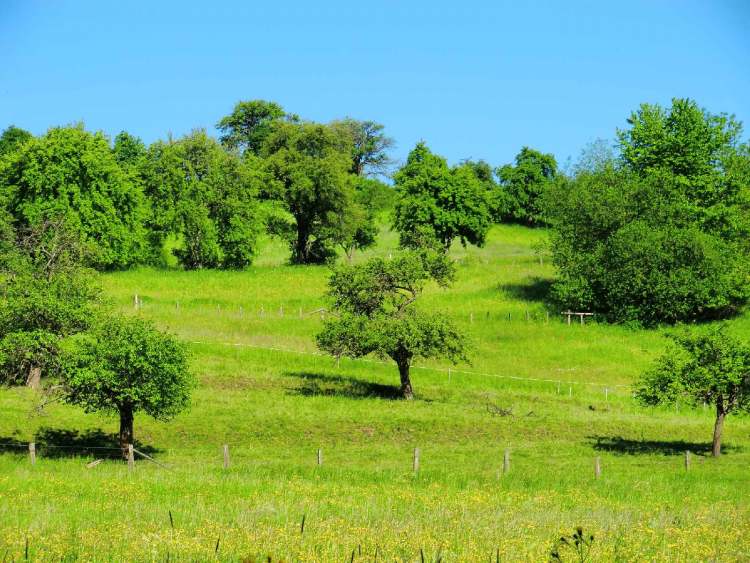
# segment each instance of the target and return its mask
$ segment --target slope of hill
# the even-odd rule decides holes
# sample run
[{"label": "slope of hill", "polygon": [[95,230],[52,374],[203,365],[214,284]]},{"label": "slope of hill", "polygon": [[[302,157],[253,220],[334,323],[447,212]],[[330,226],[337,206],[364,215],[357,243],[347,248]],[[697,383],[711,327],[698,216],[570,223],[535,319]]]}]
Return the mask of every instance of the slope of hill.
[{"label": "slope of hill", "polygon": [[[115,459],[87,469],[86,462],[109,455],[116,420],[52,403],[41,416],[32,411],[38,399],[25,389],[0,390],[0,548],[9,558],[68,559],[237,559],[270,556],[275,560],[419,560],[422,549],[425,560],[544,560],[557,537],[581,526],[594,536],[594,560],[743,560],[750,551],[750,420],[731,416],[726,427],[726,455],[717,460],[708,458],[713,413],[706,409],[644,409],[633,403],[629,384],[666,344],[659,331],[637,331],[618,326],[566,324],[558,311],[549,311],[542,300],[553,270],[536,251],[545,232],[504,226],[494,228],[485,249],[452,249],[459,266],[458,282],[450,289],[429,288],[421,306],[445,311],[464,327],[472,339],[472,365],[451,367],[439,362],[423,362],[414,372],[416,402],[393,400],[398,377],[394,366],[376,359],[337,362],[316,352],[314,340],[325,305],[326,267],[286,267],[283,247],[271,242],[249,272],[194,272],[143,270],[104,275],[103,283],[115,306],[153,319],[189,343],[199,383],[191,410],[167,424],[136,416],[137,447],[163,465],[140,459],[133,475]],[[374,253],[389,254],[395,247],[395,237],[386,231]],[[750,335],[750,317],[732,320],[734,331]],[[26,443],[38,442],[38,463],[30,467]],[[222,469],[222,444],[229,444],[231,466]],[[419,469],[414,472],[414,448],[420,448]],[[503,473],[504,451],[509,450],[509,472]],[[685,470],[685,450],[692,451],[690,470]],[[598,456],[602,475],[596,480],[593,466]],[[143,304],[136,313],[132,304],[136,293]]]}]

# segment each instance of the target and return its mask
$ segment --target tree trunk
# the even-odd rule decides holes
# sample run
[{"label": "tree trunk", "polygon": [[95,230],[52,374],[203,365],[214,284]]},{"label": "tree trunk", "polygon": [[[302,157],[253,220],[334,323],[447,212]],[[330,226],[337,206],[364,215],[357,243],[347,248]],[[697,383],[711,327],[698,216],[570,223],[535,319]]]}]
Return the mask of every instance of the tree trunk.
[{"label": "tree trunk", "polygon": [[302,223],[297,218],[297,235],[294,247],[294,262],[298,264],[306,264],[308,260],[309,242],[310,234],[306,225]]},{"label": "tree trunk", "polygon": [[132,405],[127,404],[120,407],[120,419],[119,444],[125,458],[127,458],[128,450],[128,445],[134,443],[133,418],[133,410]]},{"label": "tree trunk", "polygon": [[41,367],[32,365],[29,371],[27,378],[26,385],[34,390],[38,390],[40,386],[41,374]]},{"label": "tree trunk", "polygon": [[717,414],[714,428],[712,450],[712,456],[717,457],[721,455],[721,440],[722,436],[724,419],[727,413],[723,410],[721,402],[717,406]]},{"label": "tree trunk", "polygon": [[408,400],[412,400],[414,397],[412,386],[410,379],[410,366],[408,360],[402,360],[398,362],[401,384],[400,391],[404,399]]}]

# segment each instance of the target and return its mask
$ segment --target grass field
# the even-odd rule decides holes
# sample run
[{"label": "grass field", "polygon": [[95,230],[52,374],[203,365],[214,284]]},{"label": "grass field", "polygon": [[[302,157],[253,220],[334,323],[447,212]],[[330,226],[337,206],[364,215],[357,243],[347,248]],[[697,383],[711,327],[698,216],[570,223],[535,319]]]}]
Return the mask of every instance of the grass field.
[{"label": "grass field", "polygon": [[[592,555],[594,561],[749,561],[750,554],[750,419],[730,415],[726,428],[724,457],[708,458],[713,415],[702,408],[645,409],[634,404],[629,384],[666,345],[662,333],[595,324],[567,326],[555,310],[548,320],[542,297],[554,271],[535,251],[545,233],[504,226],[494,228],[485,249],[453,249],[459,268],[458,282],[449,290],[429,289],[421,305],[448,313],[472,338],[472,365],[452,367],[440,362],[423,362],[412,374],[418,400],[410,403],[393,399],[398,378],[395,366],[376,361],[335,360],[315,353],[314,336],[320,327],[327,268],[285,266],[285,248],[271,241],[248,272],[194,272],[142,270],[105,275],[102,281],[115,306],[132,312],[134,293],[142,299],[141,313],[188,341],[199,382],[191,409],[167,424],[136,416],[136,446],[169,468],[140,459],[132,475],[120,461],[108,460],[90,469],[85,463],[108,454],[117,425],[114,417],[87,415],[71,407],[50,404],[41,416],[33,411],[38,399],[28,389],[0,389],[0,552],[5,560],[175,560],[374,561],[448,561],[545,561],[556,538],[581,526],[595,537]],[[387,254],[395,248],[395,236],[385,231],[374,253]],[[750,337],[750,315],[732,321],[732,331]],[[39,443],[37,465],[29,465],[26,442]],[[231,467],[223,471],[221,445],[230,445]],[[412,451],[421,448],[419,472],[412,472]],[[502,476],[503,450],[510,449],[510,471]],[[684,450],[694,452],[690,471],[684,469]],[[594,458],[601,457],[601,478],[594,479]],[[317,449],[322,449],[323,465],[317,466]],[[572,552],[563,552],[564,560],[575,561]]]}]

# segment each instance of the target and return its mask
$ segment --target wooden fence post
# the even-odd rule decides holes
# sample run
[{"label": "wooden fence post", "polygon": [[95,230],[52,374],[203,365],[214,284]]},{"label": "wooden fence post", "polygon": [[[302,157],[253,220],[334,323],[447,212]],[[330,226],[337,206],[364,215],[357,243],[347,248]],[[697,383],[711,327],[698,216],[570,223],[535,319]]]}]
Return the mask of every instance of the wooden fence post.
[{"label": "wooden fence post", "polygon": [[504,451],[503,464],[503,474],[507,474],[509,472],[510,468],[510,450],[506,448]]},{"label": "wooden fence post", "polygon": [[689,450],[686,450],[685,453],[685,462],[684,460],[685,466],[685,470],[689,472],[691,460],[691,454]]},{"label": "wooden fence post", "polygon": [[321,450],[320,447],[317,451],[317,464],[318,466],[322,466],[323,462],[322,448]]},{"label": "wooden fence post", "polygon": [[35,444],[36,443],[33,442],[29,443],[29,450],[30,462],[32,466],[35,465],[36,459],[36,451]]},{"label": "wooden fence post", "polygon": [[474,320],[474,315],[472,311],[470,314],[470,323],[473,324]]},{"label": "wooden fence post", "polygon": [[605,401],[608,401],[608,388],[605,387]]},{"label": "wooden fence post", "polygon": [[225,443],[223,446],[223,467],[224,469],[228,469],[230,465],[229,446]]},{"label": "wooden fence post", "polygon": [[180,307],[179,300],[177,300],[175,304],[176,312],[179,313],[180,309]]},{"label": "wooden fence post", "polygon": [[134,309],[138,310],[139,308],[139,299],[138,294],[135,294],[134,297]]},{"label": "wooden fence post", "polygon": [[413,459],[413,470],[415,473],[419,471],[420,453],[420,449],[417,447],[414,448]]},{"label": "wooden fence post", "polygon": [[129,472],[132,472],[134,469],[134,449],[132,444],[128,444],[127,460],[128,468]]},{"label": "wooden fence post", "polygon": [[595,479],[599,479],[601,475],[601,468],[600,457],[597,456],[595,459]]}]

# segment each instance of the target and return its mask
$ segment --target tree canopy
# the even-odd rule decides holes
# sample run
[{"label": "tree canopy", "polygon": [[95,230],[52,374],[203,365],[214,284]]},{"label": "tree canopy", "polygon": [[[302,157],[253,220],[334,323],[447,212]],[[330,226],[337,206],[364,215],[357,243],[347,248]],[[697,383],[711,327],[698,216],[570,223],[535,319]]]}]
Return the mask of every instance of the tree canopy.
[{"label": "tree canopy", "polygon": [[359,121],[349,117],[331,122],[331,128],[344,138],[351,151],[351,173],[360,176],[368,174],[381,175],[386,173],[391,162],[388,152],[394,145],[394,140],[383,133],[384,125],[371,121]]},{"label": "tree canopy", "polygon": [[256,198],[259,187],[259,181],[256,172],[236,155],[226,151],[202,130],[196,130],[177,141],[154,143],[149,149],[141,167],[144,186],[151,205],[150,230],[154,251],[158,253],[169,236],[176,237],[180,243],[173,251],[182,265],[187,269],[214,268],[243,268],[251,263],[255,253],[257,237],[261,228],[262,220]]},{"label": "tree canopy", "polygon": [[253,154],[259,154],[266,138],[270,134],[275,123],[285,118],[295,120],[297,116],[289,116],[279,104],[263,100],[238,101],[231,113],[220,120],[216,126],[221,133],[220,140],[223,145],[230,149]]},{"label": "tree canopy", "polygon": [[416,308],[415,304],[427,283],[432,280],[445,288],[454,278],[454,265],[441,251],[405,251],[392,259],[374,258],[363,264],[338,267],[329,281],[329,294],[336,317],[325,322],[323,330],[317,337],[318,346],[324,351],[336,356],[360,357],[372,353],[392,359],[398,367],[401,382],[400,393],[403,398],[412,399],[414,395],[409,370],[415,359],[441,357],[457,362],[466,359],[464,337],[451,321],[441,314],[424,312]]},{"label": "tree canopy", "polygon": [[5,189],[6,204],[16,228],[22,230],[49,215],[64,216],[69,227],[79,232],[84,240],[93,250],[87,257],[88,264],[99,269],[111,269],[126,268],[142,261],[146,253],[146,234],[144,223],[146,209],[144,197],[138,185],[122,170],[110,149],[107,139],[101,134],[92,134],[79,127],[52,128],[42,137],[29,139],[0,161],[0,185]]},{"label": "tree canopy", "polygon": [[[621,147],[620,161],[605,162],[593,169],[580,168],[573,178],[560,179],[547,192],[544,203],[553,226],[551,250],[559,274],[552,293],[563,306],[600,313],[613,322],[637,322],[647,325],[726,316],[736,311],[747,299],[750,270],[748,239],[750,224],[746,149],[736,141],[740,126],[730,118],[712,116],[689,101],[675,100],[670,111],[646,105],[631,118],[632,129],[620,133]],[[647,139],[654,129],[660,131],[653,141]],[[660,157],[649,158],[650,151],[658,149]]]},{"label": "tree canopy", "polygon": [[266,140],[263,150],[263,167],[268,179],[267,196],[282,202],[291,219],[283,233],[288,241],[292,252],[291,261],[297,264],[320,263],[328,261],[334,256],[334,247],[347,223],[340,218],[350,212],[354,202],[353,177],[349,174],[350,158],[348,149],[342,150],[341,140],[329,126],[311,123],[285,123],[277,126]]},{"label": "tree canopy", "polygon": [[141,411],[158,420],[169,420],[188,406],[194,379],[188,367],[186,351],[183,345],[172,336],[157,329],[148,321],[141,318],[110,315],[103,319],[91,330],[68,340],[63,354],[64,376],[63,398],[67,403],[80,406],[87,412],[114,412],[120,415],[119,441],[123,451],[134,441],[134,414]]},{"label": "tree canopy", "polygon": [[542,197],[547,188],[553,183],[557,174],[557,164],[553,155],[543,153],[524,146],[515,158],[515,164],[507,164],[497,169],[497,174],[502,192],[502,202],[500,206],[499,221],[514,222],[531,226],[537,226],[545,224]]},{"label": "tree canopy", "polygon": [[394,175],[395,186],[398,196],[395,209],[394,227],[400,232],[402,245],[409,245],[414,239],[414,233],[429,234],[447,250],[457,237],[463,244],[483,245],[491,223],[487,190],[472,168],[464,166],[450,168],[444,158],[432,153],[424,143],[420,142],[409,154],[406,164]]},{"label": "tree canopy", "polygon": [[693,332],[684,332],[670,335],[675,345],[656,361],[655,365],[643,375],[637,385],[636,397],[644,404],[655,405],[680,401],[694,405],[705,403],[714,405],[716,414],[713,437],[712,452],[715,457],[720,455],[724,420],[727,415],[734,412],[750,411],[750,346],[729,335],[723,327]]},{"label": "tree canopy", "polygon": [[14,151],[23,144],[33,138],[33,135],[29,132],[10,124],[0,135],[0,157],[1,157]]}]

